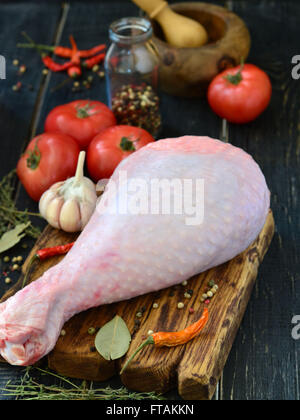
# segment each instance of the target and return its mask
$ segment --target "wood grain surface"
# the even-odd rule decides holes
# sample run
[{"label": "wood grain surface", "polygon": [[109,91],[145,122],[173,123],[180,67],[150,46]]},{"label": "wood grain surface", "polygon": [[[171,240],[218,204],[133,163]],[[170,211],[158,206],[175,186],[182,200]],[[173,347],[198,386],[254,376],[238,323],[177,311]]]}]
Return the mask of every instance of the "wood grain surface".
[{"label": "wood grain surface", "polygon": [[[210,281],[214,281],[219,286],[219,290],[209,304],[210,318],[208,324],[200,337],[183,346],[169,349],[147,348],[131,363],[121,378],[126,387],[139,391],[156,391],[163,394],[177,384],[179,393],[184,399],[210,399],[213,395],[250,297],[257,274],[258,267],[269,247],[274,233],[274,220],[270,210],[265,226],[256,241],[244,252],[229,262],[191,278],[186,286],[180,285],[138,297],[130,300],[91,309],[77,315],[67,322],[63,328],[66,334],[60,337],[54,349],[47,357],[48,366],[59,373],[71,377],[96,381],[103,381],[118,373],[126,359],[115,361],[107,361],[96,352],[94,346],[94,336],[88,335],[88,328],[93,327],[97,330],[117,314],[124,319],[132,335],[132,340],[127,358],[143,340],[149,330],[158,331],[179,331],[197,320],[201,315],[204,305],[200,300]],[[28,262],[38,249],[68,243],[75,239],[74,235],[66,234],[48,226],[43,233],[33,249],[23,267],[23,272],[17,284],[2,297],[2,302],[15,293],[22,286],[24,274],[28,269]],[[57,257],[35,264],[30,270],[28,282],[35,281],[50,267],[57,264],[63,257]],[[191,299],[184,298],[184,293],[192,289]],[[185,308],[177,309],[178,302],[184,302]],[[135,316],[138,312],[144,313],[140,319]],[[188,308],[192,308],[196,311],[191,315]],[[158,308],[153,308],[154,301],[158,304]]]},{"label": "wood grain surface", "polygon": [[209,40],[207,44],[198,48],[177,48],[167,43],[164,39],[160,26],[154,23],[154,31],[155,35],[153,41],[160,60],[160,84],[162,89],[169,94],[185,97],[194,97],[205,96],[207,88],[211,80],[221,71],[240,64],[242,57],[245,61],[248,56],[251,43],[250,35],[246,25],[240,18],[225,7],[199,2],[187,2],[183,3],[177,3],[171,7],[175,12],[180,13],[201,23],[207,29]]}]

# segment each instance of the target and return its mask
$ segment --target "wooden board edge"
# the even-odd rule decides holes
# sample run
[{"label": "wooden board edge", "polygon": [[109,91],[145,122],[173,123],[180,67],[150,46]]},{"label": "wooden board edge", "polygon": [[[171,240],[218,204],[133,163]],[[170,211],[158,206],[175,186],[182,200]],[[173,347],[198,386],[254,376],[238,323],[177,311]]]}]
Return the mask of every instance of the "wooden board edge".
[{"label": "wooden board edge", "polygon": [[[184,354],[178,366],[178,391],[183,399],[192,400],[210,400],[214,394],[231,349],[251,296],[253,287],[255,283],[259,266],[268,250],[275,232],[275,224],[273,215],[271,209],[270,211],[263,232],[260,236],[250,248],[247,253],[256,252],[256,268],[248,279],[247,285],[237,297],[236,305],[239,309],[233,323],[226,325],[223,336],[220,340],[216,356],[217,363],[213,364],[213,368],[206,374],[198,375],[195,371],[192,376],[187,375],[184,366],[185,359]],[[263,241],[261,253],[257,253],[257,248],[255,244],[261,240]],[[227,314],[230,309],[229,307],[224,314],[224,322],[230,318]]]}]

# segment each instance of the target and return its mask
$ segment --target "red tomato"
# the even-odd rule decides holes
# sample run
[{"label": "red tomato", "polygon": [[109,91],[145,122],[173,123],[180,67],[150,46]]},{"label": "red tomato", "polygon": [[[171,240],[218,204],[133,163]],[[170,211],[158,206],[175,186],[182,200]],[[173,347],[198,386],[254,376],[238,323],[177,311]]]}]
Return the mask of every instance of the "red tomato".
[{"label": "red tomato", "polygon": [[119,163],[129,155],[149,143],[155,141],[153,137],[148,132],[141,128],[124,125],[118,125],[104,130],[93,139],[89,146],[87,154],[87,166],[90,175],[96,182],[101,179],[110,177]]},{"label": "red tomato", "polygon": [[64,134],[58,133],[52,133],[48,132],[40,135],[31,140],[25,152],[21,157],[17,165],[17,173],[20,180],[29,195],[33,200],[38,201],[43,193],[55,183],[66,179],[75,175],[78,157],[80,150],[78,144],[70,137]]},{"label": "red tomato", "polygon": [[52,131],[50,132],[58,131],[74,138],[81,149],[86,149],[93,138],[104,129],[111,126],[116,125],[116,119],[112,111],[104,104],[98,101],[82,100],[78,100],[64,105],[58,106],[51,111],[46,118],[45,127],[45,132]]},{"label": "red tomato", "polygon": [[246,64],[242,68],[240,66],[226,70],[215,77],[208,88],[208,101],[211,107],[216,114],[232,123],[247,123],[257,118],[266,108],[269,104],[272,92],[272,88],[270,80],[267,74],[256,66],[251,64]]}]

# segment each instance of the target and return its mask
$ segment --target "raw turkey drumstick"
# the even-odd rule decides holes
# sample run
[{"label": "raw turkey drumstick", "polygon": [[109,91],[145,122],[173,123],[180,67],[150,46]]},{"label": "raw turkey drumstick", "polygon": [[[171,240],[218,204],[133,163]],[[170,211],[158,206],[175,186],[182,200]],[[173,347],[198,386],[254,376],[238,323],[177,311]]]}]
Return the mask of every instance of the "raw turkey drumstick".
[{"label": "raw turkey drumstick", "polygon": [[[269,192],[262,172],[250,155],[232,145],[205,137],[187,136],[175,139],[167,139],[152,143],[132,154],[118,166],[109,182],[93,216],[71,250],[61,262],[47,271],[41,278],[26,287],[0,305],[0,353],[10,364],[21,365],[32,364],[53,349],[65,322],[75,314],[89,308],[130,298],[177,284],[196,274],[227,261],[243,251],[255,240],[264,225],[269,207]],[[151,187],[161,180],[159,192],[169,198],[171,212],[166,199],[159,203],[159,194]],[[178,211],[180,194],[183,193],[184,211]],[[145,204],[147,197],[151,203],[151,211],[147,211]],[[163,211],[157,211],[160,203]],[[172,211],[173,203],[177,211]]]}]

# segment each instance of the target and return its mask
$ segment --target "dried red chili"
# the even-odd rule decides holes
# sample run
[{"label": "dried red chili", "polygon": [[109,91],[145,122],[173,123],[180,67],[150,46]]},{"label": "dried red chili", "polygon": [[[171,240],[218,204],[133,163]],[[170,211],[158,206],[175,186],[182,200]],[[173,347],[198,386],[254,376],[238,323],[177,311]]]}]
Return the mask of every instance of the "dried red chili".
[{"label": "dried red chili", "polygon": [[100,44],[90,49],[86,50],[79,50],[79,54],[81,58],[87,58],[95,55],[96,54],[100,53],[101,51],[105,50],[106,46],[106,44]]},{"label": "dried red chili", "polygon": [[101,53],[97,55],[96,55],[93,57],[88,59],[83,62],[84,67],[88,68],[89,69],[93,68],[96,65],[100,63],[104,60],[105,56],[105,53]]},{"label": "dried red chili", "polygon": [[73,246],[75,242],[70,243],[65,245],[62,245],[46,248],[38,250],[36,254],[34,255],[35,259],[44,260],[54,256],[66,254]]},{"label": "dried red chili", "polygon": [[138,352],[146,346],[151,344],[157,347],[162,347],[164,346],[169,347],[173,347],[178,345],[182,345],[188,342],[197,336],[205,326],[209,318],[209,313],[207,308],[204,308],[203,314],[199,320],[186,328],[178,332],[162,332],[152,333],[135,351],[126,362],[121,371],[120,374],[122,374]]},{"label": "dried red chili", "polygon": [[71,34],[70,38],[70,42],[72,46],[72,53],[70,62],[72,63],[72,66],[68,68],[68,74],[71,78],[75,78],[81,75],[82,73],[81,69],[80,58],[78,49],[77,45],[73,36]]},{"label": "dried red chili", "polygon": [[22,48],[35,48],[39,50],[40,52],[44,51],[48,51],[53,53],[58,56],[65,58],[70,58],[72,54],[72,49],[67,47],[57,46],[50,46],[41,44],[23,43],[19,43],[18,42],[17,47]]},{"label": "dried red chili", "polygon": [[[104,43],[87,50],[79,50],[74,38],[72,34],[70,37],[70,41],[72,48],[68,48],[60,46],[53,47],[41,44],[37,44],[23,31],[23,35],[30,43],[28,44],[18,44],[18,46],[26,48],[34,48],[41,54],[44,65],[53,72],[58,72],[67,70],[68,75],[72,78],[76,78],[82,74],[81,63],[81,58],[92,57],[84,61],[85,67],[90,68],[104,60],[105,53],[99,53],[107,47]],[[62,64],[56,62],[48,55],[41,53],[44,50],[51,51],[55,54],[62,57],[69,58],[71,59],[67,62]]]},{"label": "dried red chili", "polygon": [[[47,51],[51,52],[60,57],[67,58],[71,58],[72,56],[72,49],[67,47],[59,46],[50,46],[42,44],[23,43],[19,43],[18,42],[17,47],[22,48],[36,48],[41,51]],[[86,58],[94,56],[94,55],[99,53],[105,49],[107,45],[103,44],[100,44],[90,49],[84,50],[78,50],[78,54],[80,58]]]},{"label": "dried red chili", "polygon": [[72,66],[68,68],[67,72],[69,76],[69,77],[73,78],[77,78],[77,77],[81,76],[82,72],[81,68],[79,67],[81,66],[76,65],[72,65]]},{"label": "dried red chili", "polygon": [[69,252],[69,251],[73,246],[75,242],[73,242],[68,244],[51,247],[46,248],[38,250],[33,256],[30,261],[28,265],[26,273],[23,280],[22,287],[22,288],[26,285],[30,269],[33,263],[38,260],[41,261],[50,258],[54,256],[63,255]]},{"label": "dried red chili", "polygon": [[57,63],[49,56],[44,56],[43,55],[42,60],[45,66],[46,67],[52,71],[54,72],[58,72],[67,70],[74,65],[69,61],[65,63],[61,64]]}]

